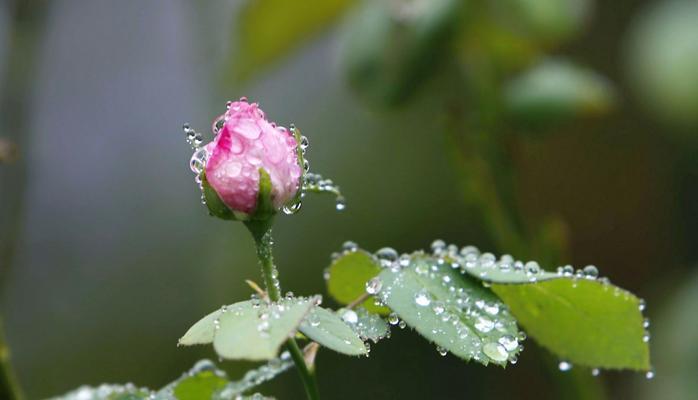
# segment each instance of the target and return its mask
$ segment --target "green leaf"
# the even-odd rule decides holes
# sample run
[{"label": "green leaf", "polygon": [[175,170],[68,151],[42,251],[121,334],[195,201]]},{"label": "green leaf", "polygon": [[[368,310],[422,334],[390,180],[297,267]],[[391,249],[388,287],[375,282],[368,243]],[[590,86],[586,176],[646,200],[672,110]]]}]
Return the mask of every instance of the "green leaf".
[{"label": "green leaf", "polygon": [[303,319],[313,306],[315,299],[301,298],[287,298],[275,303],[245,301],[226,306],[208,315],[191,327],[180,340],[178,344],[185,345],[213,343],[215,351],[220,357],[230,359],[242,359],[254,361],[270,359],[276,357],[280,346],[285,342],[287,338],[293,335]]},{"label": "green leaf", "polygon": [[458,24],[464,2],[460,0],[432,0],[423,2],[414,8],[404,4],[397,5],[387,1],[364,1],[350,18],[340,42],[341,64],[349,84],[357,93],[370,102],[382,106],[396,106],[414,97],[418,90],[434,73],[439,64],[449,58],[450,45]]},{"label": "green leaf", "polygon": [[235,220],[236,218],[232,210],[225,205],[218,195],[216,191],[211,187],[206,178],[205,172],[201,172],[201,177],[203,192],[205,203],[211,215],[226,220]]},{"label": "green leaf", "polygon": [[632,294],[611,284],[604,278],[597,278],[598,270],[592,265],[576,271],[570,266],[559,267],[556,274],[542,270],[536,262],[522,263],[505,254],[498,261],[492,253],[480,253],[476,248],[470,247],[456,252],[437,249],[438,260],[445,264],[449,264],[478,279],[488,282],[492,290],[509,308],[512,314],[529,335],[565,361],[594,368],[616,368],[649,369],[649,348],[644,340],[645,334],[641,309],[641,300]]},{"label": "green leaf", "polygon": [[315,307],[300,327],[300,331],[308,337],[321,345],[338,352],[349,355],[363,355],[367,353],[366,347],[356,332],[335,313],[322,307]]},{"label": "green leaf", "polygon": [[121,385],[103,384],[96,387],[82,386],[64,395],[52,398],[52,400],[145,400],[150,398],[150,390],[143,388],[138,388],[131,384]]},{"label": "green leaf", "polygon": [[377,342],[385,337],[389,336],[390,332],[388,324],[382,317],[374,313],[368,311],[362,307],[358,307],[354,312],[356,313],[357,317],[356,323],[349,323],[349,325],[363,340],[372,340],[373,342]]},{"label": "green leaf", "polygon": [[[381,268],[372,255],[362,250],[345,252],[331,264],[328,270],[329,276],[327,283],[329,294],[336,300],[342,304],[348,304],[355,300],[365,293],[365,287],[367,282],[381,272]],[[382,314],[388,314],[388,308],[376,306],[373,299],[369,299],[361,304],[369,311]]]},{"label": "green leaf", "polygon": [[208,399],[212,398],[213,394],[223,388],[228,382],[228,380],[212,371],[204,371],[180,381],[174,388],[174,394],[177,400],[191,400]]},{"label": "green leaf", "polygon": [[539,343],[565,360],[577,364],[597,368],[624,368],[640,370],[650,369],[648,344],[644,340],[643,316],[640,310],[642,301],[632,294],[615,286],[596,280],[559,277],[560,278],[528,284],[492,284],[492,289],[510,308],[512,313],[527,332]]},{"label": "green leaf", "polygon": [[434,258],[417,253],[413,256],[409,266],[402,268],[386,268],[379,276],[383,284],[380,293],[382,301],[410,326],[427,339],[441,348],[440,352],[448,351],[465,360],[474,360],[486,365],[490,362],[502,365],[515,359],[519,351],[518,339],[519,333],[516,326],[516,322],[502,302],[478,282],[462,274],[448,263],[440,262]]},{"label": "green leaf", "polygon": [[541,125],[560,122],[573,118],[606,114],[613,107],[615,100],[615,94],[611,85],[606,78],[591,70],[580,67],[564,60],[554,59],[547,59],[517,77],[506,85],[504,89],[504,101],[507,112],[518,121],[533,125]]},{"label": "green leaf", "polygon": [[281,0],[255,0],[246,2],[239,13],[235,35],[237,49],[234,53],[234,66],[238,76],[243,79],[277,61],[299,45],[331,24],[348,6],[352,4],[352,0],[305,0],[302,4],[293,1]]},{"label": "green leaf", "polygon": [[[117,385],[104,384],[96,387],[83,386],[62,396],[52,399],[56,400],[165,400],[234,399],[250,398],[246,396],[241,396],[242,393],[247,392],[292,367],[293,363],[287,351],[280,358],[274,359],[267,364],[246,372],[243,379],[236,381],[229,381],[226,373],[218,368],[211,361],[203,359],[198,362],[178,379],[170,383],[155,393],[147,388],[137,388],[133,384]],[[254,399],[261,399],[267,397],[250,397]]]}]

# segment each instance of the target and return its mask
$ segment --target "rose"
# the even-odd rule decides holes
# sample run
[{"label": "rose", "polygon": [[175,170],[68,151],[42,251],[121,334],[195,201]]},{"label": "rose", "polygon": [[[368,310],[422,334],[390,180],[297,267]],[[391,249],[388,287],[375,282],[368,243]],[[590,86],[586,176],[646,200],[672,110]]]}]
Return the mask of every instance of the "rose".
[{"label": "rose", "polygon": [[217,135],[212,142],[204,146],[206,152],[205,181],[216,193],[221,201],[229,208],[239,214],[251,215],[257,210],[262,174],[268,175],[271,186],[270,194],[273,207],[277,210],[294,199],[300,189],[302,170],[299,164],[298,149],[298,142],[290,131],[267,120],[264,113],[256,103],[249,103],[243,97],[240,101],[229,103],[227,112],[214,121],[213,130]]}]

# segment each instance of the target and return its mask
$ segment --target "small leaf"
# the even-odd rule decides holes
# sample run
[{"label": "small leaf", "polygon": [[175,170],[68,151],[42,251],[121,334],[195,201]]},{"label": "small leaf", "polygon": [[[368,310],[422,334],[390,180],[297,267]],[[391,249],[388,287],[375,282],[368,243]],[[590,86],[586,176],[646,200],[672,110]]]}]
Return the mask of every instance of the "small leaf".
[{"label": "small leaf", "polygon": [[239,76],[245,78],[276,61],[298,46],[305,40],[316,34],[336,19],[352,2],[351,0],[306,0],[301,4],[292,1],[282,0],[256,0],[246,2],[239,13],[235,36],[238,48],[234,55],[234,66]]},{"label": "small leaf", "polygon": [[292,298],[273,303],[245,301],[226,306],[208,315],[191,327],[179,341],[181,345],[203,344],[213,342],[214,348],[220,357],[230,359],[244,359],[254,361],[271,359],[277,355],[279,347],[293,334],[313,305],[315,300],[304,298]]},{"label": "small leaf", "polygon": [[[343,304],[348,304],[355,300],[365,293],[365,287],[367,282],[381,272],[381,268],[372,255],[362,250],[351,251],[346,252],[333,262],[329,268],[329,278],[327,282],[328,292],[334,299]],[[369,311],[382,314],[388,314],[388,308],[376,306],[373,299],[368,299],[362,305]]]},{"label": "small leaf", "polygon": [[349,355],[362,355],[368,353],[363,342],[350,326],[341,319],[338,315],[331,311],[320,307],[315,307],[301,325],[299,330],[308,337],[321,345],[338,352]]},{"label": "small leaf", "polygon": [[355,311],[357,315],[357,323],[350,323],[349,325],[363,340],[372,340],[373,342],[377,342],[390,334],[390,330],[387,322],[383,318],[376,314],[368,311],[362,307],[358,307]]},{"label": "small leaf", "polygon": [[625,368],[641,370],[649,370],[649,346],[644,340],[643,317],[641,311],[641,300],[632,294],[615,286],[595,280],[567,278],[559,278],[530,284],[492,284],[492,289],[510,308],[512,313],[529,334],[539,343],[565,360],[577,364],[595,368]]},{"label": "small leaf", "polygon": [[504,89],[504,100],[507,111],[518,121],[534,125],[539,125],[560,122],[576,117],[591,116],[605,114],[612,108],[615,100],[615,94],[610,83],[606,78],[591,70],[580,67],[564,60],[548,59],[533,67],[506,85]]},{"label": "small leaf", "polygon": [[382,271],[380,275],[383,285],[380,295],[383,302],[410,326],[426,338],[440,347],[440,352],[448,351],[465,360],[474,360],[486,365],[490,362],[503,365],[515,358],[519,351],[516,322],[502,302],[488,290],[472,279],[463,275],[449,264],[418,253],[413,255],[410,265],[401,269],[397,268],[388,268]]},{"label": "small leaf", "polygon": [[213,394],[223,388],[228,382],[228,380],[212,371],[204,371],[188,377],[177,384],[174,388],[174,394],[177,400],[190,400],[209,399],[213,397]]}]

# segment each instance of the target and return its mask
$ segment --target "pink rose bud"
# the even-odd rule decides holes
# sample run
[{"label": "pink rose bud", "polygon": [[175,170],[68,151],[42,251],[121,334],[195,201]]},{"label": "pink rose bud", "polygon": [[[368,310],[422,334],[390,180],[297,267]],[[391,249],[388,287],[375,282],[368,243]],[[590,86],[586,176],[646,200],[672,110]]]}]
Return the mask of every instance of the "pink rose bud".
[{"label": "pink rose bud", "polygon": [[240,101],[229,103],[227,112],[214,122],[213,129],[217,135],[214,140],[195,153],[192,162],[193,166],[201,161],[201,151],[205,151],[205,177],[206,181],[226,206],[237,213],[252,214],[256,211],[260,186],[260,168],[268,175],[271,183],[271,202],[277,211],[295,198],[301,187],[302,168],[299,164],[298,148],[299,144],[293,134],[286,128],[277,126],[266,119],[264,113],[256,103],[249,104],[243,97]]}]

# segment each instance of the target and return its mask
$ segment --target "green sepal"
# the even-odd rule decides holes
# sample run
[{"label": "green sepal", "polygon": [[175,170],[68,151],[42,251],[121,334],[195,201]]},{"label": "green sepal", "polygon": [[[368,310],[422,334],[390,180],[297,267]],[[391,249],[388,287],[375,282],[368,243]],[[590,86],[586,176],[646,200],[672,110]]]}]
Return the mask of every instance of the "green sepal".
[{"label": "green sepal", "polygon": [[205,202],[211,216],[212,216],[226,220],[237,220],[239,219],[233,211],[222,201],[213,187],[208,183],[205,172],[201,172],[200,179],[201,177],[202,191]]}]

